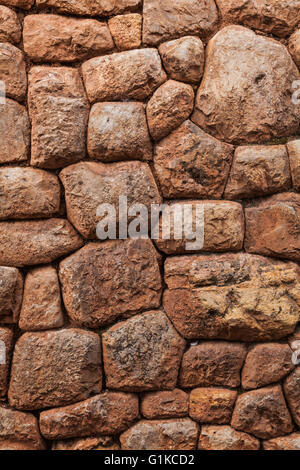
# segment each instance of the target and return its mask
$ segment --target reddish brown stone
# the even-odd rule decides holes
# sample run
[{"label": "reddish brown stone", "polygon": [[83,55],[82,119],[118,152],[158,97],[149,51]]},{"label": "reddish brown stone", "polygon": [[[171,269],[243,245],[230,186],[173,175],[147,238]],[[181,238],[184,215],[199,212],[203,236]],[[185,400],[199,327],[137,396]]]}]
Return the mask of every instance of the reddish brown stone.
[{"label": "reddish brown stone", "polygon": [[293,184],[294,189],[299,192],[300,192],[300,139],[299,139],[288,142],[287,147],[289,156],[290,166]]},{"label": "reddish brown stone", "polygon": [[115,443],[111,437],[107,437],[90,437],[84,438],[65,440],[53,442],[52,446],[52,450],[57,451],[81,451],[116,450],[120,450],[119,444]]},{"label": "reddish brown stone", "polygon": [[186,338],[191,339],[199,338],[206,339],[224,339],[250,342],[275,340],[284,337],[293,332],[299,319],[299,307],[300,303],[299,288],[299,270],[296,264],[277,261],[267,258],[240,253],[241,254],[207,255],[189,256],[168,258],[165,263],[165,281],[168,287],[164,294],[163,303],[165,311],[178,331]]},{"label": "reddish brown stone", "polygon": [[209,42],[206,52],[207,56],[204,77],[197,94],[195,110],[192,120],[207,132],[222,140],[237,144],[262,143],[275,137],[286,137],[297,133],[300,116],[300,104],[296,105],[292,102],[291,95],[293,82],[300,79],[300,74],[285,46],[275,40],[259,35],[248,29],[240,26],[228,26],[219,31]]},{"label": "reddish brown stone", "polygon": [[188,118],[192,111],[194,106],[194,93],[192,87],[189,85],[174,81],[175,80],[169,80],[159,88],[158,88],[147,104],[147,118],[150,132],[154,140],[160,140],[178,127]]},{"label": "reddish brown stone", "polygon": [[31,168],[17,167],[9,167],[0,167],[0,185],[1,189],[0,198],[0,219],[16,219],[25,218],[48,217],[54,216],[58,213],[60,206],[60,187],[58,177],[45,171]]},{"label": "reddish brown stone", "polygon": [[232,159],[233,147],[218,140],[205,133],[197,126],[190,121],[186,121],[176,130],[157,144],[155,149],[154,166],[164,197],[169,198],[213,198],[217,199],[221,198],[223,193],[230,169]]},{"label": "reddish brown stone", "polygon": [[171,0],[144,0],[143,15],[143,43],[149,45],[156,45],[166,40],[171,39],[189,34],[198,35],[205,38],[215,30],[218,19],[218,12],[214,0],[206,0],[205,2],[196,0],[178,0],[175,2]]},{"label": "reddish brown stone", "polygon": [[242,394],[237,400],[231,424],[236,430],[241,431],[248,432],[261,439],[269,439],[281,436],[292,432],[293,426],[291,418],[285,402],[281,387],[279,385],[271,387],[268,387]]},{"label": "reddish brown stone", "polygon": [[135,50],[117,53],[107,56],[91,59],[83,64],[82,69],[83,76],[89,100],[93,103],[96,101],[135,100],[144,100],[157,88],[166,80],[166,75],[162,67],[161,60],[157,50],[155,49],[137,49]]},{"label": "reddish brown stone", "polygon": [[109,28],[114,40],[117,47],[119,51],[121,51],[139,48],[141,44],[142,34],[142,16],[139,14],[129,14],[112,17],[108,22]]},{"label": "reddish brown stone", "polygon": [[19,43],[21,38],[21,26],[18,18],[16,12],[5,6],[0,5],[0,42],[4,42]]},{"label": "reddish brown stone", "polygon": [[114,45],[109,29],[106,23],[91,19],[76,19],[63,16],[47,14],[25,16],[23,33],[24,49],[29,58],[36,62],[70,62],[84,60],[112,50]]},{"label": "reddish brown stone", "polygon": [[297,367],[292,373],[285,381],[284,386],[284,390],[285,396],[289,405],[292,415],[298,427],[300,427],[300,367]]},{"label": "reddish brown stone", "polygon": [[242,385],[244,389],[250,389],[259,388],[273,383],[278,382],[290,372],[293,370],[294,366],[292,362],[292,349],[286,344],[278,344],[270,343],[255,346],[249,353],[246,360],[242,375]]},{"label": "reddish brown stone", "polygon": [[27,88],[27,79],[24,59],[23,54],[20,50],[11,44],[7,43],[0,43],[0,80],[5,83],[5,88],[6,96],[10,98],[14,99],[18,101],[22,101],[25,97],[26,92]]},{"label": "reddish brown stone", "polygon": [[58,408],[40,413],[40,427],[42,435],[46,438],[51,440],[64,439],[75,437],[93,436],[98,433],[104,435],[110,434],[111,435],[118,434],[128,428],[139,416],[139,407],[138,398],[135,394],[130,394],[110,392],[106,392],[82,402],[62,408]]},{"label": "reddish brown stone", "polygon": [[179,389],[175,389],[171,391],[151,392],[146,394],[142,397],[141,406],[141,412],[144,417],[148,419],[156,419],[184,417],[188,415],[188,408],[189,398],[188,394],[183,391]]},{"label": "reddish brown stone", "polygon": [[[0,397],[4,397],[7,393],[8,381],[9,374],[10,358],[12,350],[13,344],[13,332],[8,328],[0,328]],[[1,436],[1,431],[0,435]]]},{"label": "reddish brown stone", "polygon": [[78,70],[65,67],[33,67],[29,75],[29,92],[28,97],[30,117],[32,121],[31,164],[42,168],[54,169],[63,167],[76,162],[83,158],[86,154],[85,141],[89,110],[89,106]]},{"label": "reddish brown stone", "polygon": [[120,436],[121,446],[123,450],[181,450],[183,451],[192,450],[196,448],[198,434],[198,425],[191,420],[182,418],[184,419],[161,420],[151,421],[140,421],[127,431]]},{"label": "reddish brown stone", "polygon": [[71,14],[80,15],[103,16],[109,16],[114,15],[128,11],[134,11],[140,6],[141,0],[67,0],[35,0],[38,7],[51,7],[60,12]]},{"label": "reddish brown stone", "polygon": [[178,376],[178,371],[185,346],[185,342],[178,334],[163,312],[153,311],[138,316],[114,326],[103,334],[103,357],[107,388],[128,391],[167,390],[171,390],[175,388]]},{"label": "reddish brown stone", "polygon": [[252,198],[287,190],[291,187],[291,180],[288,155],[285,146],[281,145],[275,145],[273,146],[250,146],[238,147],[235,154],[228,182],[224,194],[225,198],[230,199]]},{"label": "reddish brown stone", "polygon": [[37,419],[31,414],[12,410],[4,407],[0,407],[0,450],[45,450],[45,445],[40,434]]},{"label": "reddish brown stone", "polygon": [[287,436],[282,437],[269,440],[270,441],[264,441],[263,444],[263,449],[266,450],[272,450],[279,451],[286,450],[293,451],[300,450],[300,433],[294,433]]},{"label": "reddish brown stone", "polygon": [[28,273],[25,280],[23,300],[20,316],[19,325],[20,329],[27,331],[36,331],[62,327],[64,322],[61,304],[60,289],[56,269],[51,266],[47,266],[40,268],[36,268]]},{"label": "reddish brown stone", "polygon": [[12,365],[11,378],[8,394],[10,405],[18,409],[27,410],[35,410],[49,407],[62,406],[88,398],[91,394],[100,393],[102,386],[101,353],[99,336],[95,333],[77,329],[65,329],[65,330],[41,332],[37,333],[25,333],[17,342],[15,346]]},{"label": "reddish brown stone", "polygon": [[205,387],[210,386],[223,386],[232,388],[239,387],[241,382],[240,377],[240,373],[247,353],[247,349],[246,345],[238,343],[231,343],[218,341],[216,342],[204,342],[195,346],[191,346],[189,350],[184,354],[181,366],[180,377],[180,386],[184,388],[201,386]]},{"label": "reddish brown stone", "polygon": [[1,141],[0,164],[6,163],[21,162],[26,160],[28,155],[30,140],[30,130],[28,114],[24,106],[21,105],[10,99],[6,98],[5,103],[0,105],[0,129]]},{"label": "reddish brown stone", "polygon": [[34,0],[1,0],[1,3],[4,5],[15,7],[27,10],[31,8],[34,2]]},{"label": "reddish brown stone", "polygon": [[83,243],[81,238],[68,221],[63,219],[49,219],[47,220],[4,222],[0,222],[0,265],[15,266],[21,267],[24,266],[50,263],[56,259],[66,255],[80,248]]},{"label": "reddish brown stone", "polygon": [[153,151],[147,124],[145,109],[143,103],[130,103],[126,102],[112,103],[100,103],[96,104],[92,107],[89,120],[88,135],[88,152],[91,158],[103,161],[134,160],[151,160],[153,155]]},{"label": "reddish brown stone", "polygon": [[225,424],[230,423],[234,405],[237,398],[237,392],[225,389],[217,388],[199,388],[191,391],[189,407],[189,414],[191,418],[202,423],[221,424]]},{"label": "reddish brown stone", "polygon": [[198,447],[199,450],[214,451],[223,451],[260,450],[260,442],[255,438],[245,433],[236,431],[232,427],[228,426],[202,426],[200,436]]},{"label": "reddish brown stone", "polygon": [[78,252],[60,263],[60,278],[65,306],[70,317],[75,324],[94,327],[110,324],[123,315],[128,316],[140,311],[159,307],[161,295],[161,280],[158,262],[158,256],[150,240],[130,239],[88,244]]},{"label": "reddish brown stone", "polygon": [[187,36],[185,37],[169,41],[159,46],[159,51],[165,68],[168,74],[172,79],[195,84],[199,83],[202,77],[203,73],[205,57],[204,46],[202,42],[198,37]]},{"label": "reddish brown stone", "polygon": [[298,67],[299,69],[300,67],[300,29],[299,29],[290,37],[288,45],[289,50],[294,61]]},{"label": "reddish brown stone", "polygon": [[16,323],[18,319],[22,301],[23,289],[23,279],[18,269],[9,267],[4,267],[0,266],[0,323]]}]

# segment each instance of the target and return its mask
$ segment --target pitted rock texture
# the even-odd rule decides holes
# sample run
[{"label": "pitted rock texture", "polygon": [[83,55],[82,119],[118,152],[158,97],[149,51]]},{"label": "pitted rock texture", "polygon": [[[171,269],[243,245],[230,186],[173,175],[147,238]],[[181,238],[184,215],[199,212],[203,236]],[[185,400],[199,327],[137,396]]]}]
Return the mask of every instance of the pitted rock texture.
[{"label": "pitted rock texture", "polygon": [[[38,7],[52,7],[60,12],[77,15],[106,16],[113,15],[137,9],[141,5],[141,0],[117,0],[119,1],[111,0],[65,0],[35,0]],[[17,2],[19,0],[11,0]],[[27,0],[32,2],[34,0]],[[19,3],[25,0],[21,0]]]},{"label": "pitted rock texture", "polygon": [[299,69],[300,65],[300,30],[298,29],[290,38],[288,46],[292,57]]},{"label": "pitted rock texture", "polygon": [[115,43],[119,51],[134,49],[140,48],[142,37],[142,16],[139,14],[128,14],[126,15],[119,15],[111,18],[108,22],[109,28]]},{"label": "pitted rock texture", "polygon": [[237,392],[230,390],[218,388],[200,388],[191,390],[189,408],[189,416],[200,423],[221,424],[228,424],[230,423],[234,405],[237,398]]},{"label": "pitted rock texture", "polygon": [[272,439],[268,441],[264,441],[263,445],[263,449],[266,450],[277,450],[275,451],[289,450],[291,451],[300,450],[300,433],[294,433],[287,436],[278,438]]},{"label": "pitted rock texture", "polygon": [[30,143],[30,128],[28,114],[25,107],[13,100],[6,98],[5,103],[0,105],[0,127],[1,141],[0,164],[7,163],[14,163],[26,161],[28,156]]},{"label": "pitted rock texture", "polygon": [[201,431],[198,446],[198,450],[215,451],[235,451],[250,450],[254,451],[260,449],[260,441],[249,434],[237,431],[229,426],[216,426],[214,425],[210,426],[206,425],[201,427]]},{"label": "pitted rock texture", "polygon": [[6,7],[7,6],[0,5],[0,42],[9,42],[15,44],[19,43],[21,36],[21,26],[17,15],[14,10]]},{"label": "pitted rock texture", "polygon": [[182,390],[178,389],[175,389],[172,391],[150,392],[144,395],[142,399],[141,406],[141,412],[144,417],[148,419],[160,419],[167,418],[184,417],[188,415],[189,395]]},{"label": "pitted rock texture", "polygon": [[11,267],[0,266],[0,322],[5,324],[6,323],[16,323],[18,320],[22,301],[23,293],[23,278],[19,270],[15,268]]},{"label": "pitted rock texture", "polygon": [[14,99],[18,101],[23,101],[25,97],[27,88],[27,77],[26,73],[24,57],[21,51],[16,47],[11,44],[7,43],[0,43],[0,80],[4,82],[6,90],[6,96],[10,98]]},{"label": "pitted rock texture", "polygon": [[46,447],[40,434],[37,420],[35,416],[31,414],[8,409],[1,406],[0,409],[0,450],[45,450]]}]

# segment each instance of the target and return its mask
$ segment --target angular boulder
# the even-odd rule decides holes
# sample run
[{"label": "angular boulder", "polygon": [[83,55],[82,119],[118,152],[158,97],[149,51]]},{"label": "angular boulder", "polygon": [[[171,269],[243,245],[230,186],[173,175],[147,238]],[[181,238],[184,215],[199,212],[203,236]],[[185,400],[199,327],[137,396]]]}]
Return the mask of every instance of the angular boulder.
[{"label": "angular boulder", "polygon": [[142,23],[143,19],[140,14],[127,14],[125,15],[120,15],[110,18],[108,22],[108,25],[113,38],[118,50],[121,51],[134,49],[138,49],[140,47],[142,38]]},{"label": "angular boulder", "polygon": [[201,423],[220,424],[226,424],[230,423],[234,405],[237,398],[237,392],[235,391],[219,388],[199,388],[191,391],[189,406],[189,414],[191,418]]},{"label": "angular boulder", "polygon": [[148,419],[178,418],[188,416],[189,395],[180,389],[175,389],[172,391],[150,392],[142,396],[141,407],[141,412],[144,417]]}]

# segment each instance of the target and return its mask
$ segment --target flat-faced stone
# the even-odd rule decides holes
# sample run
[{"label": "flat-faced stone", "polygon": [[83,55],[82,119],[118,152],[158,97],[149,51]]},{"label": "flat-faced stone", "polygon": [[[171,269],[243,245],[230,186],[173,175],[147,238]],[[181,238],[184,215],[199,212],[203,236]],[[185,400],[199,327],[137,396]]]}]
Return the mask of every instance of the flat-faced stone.
[{"label": "flat-faced stone", "polygon": [[294,61],[298,67],[299,69],[300,67],[300,29],[297,29],[294,34],[290,37],[288,45],[289,50]]},{"label": "flat-faced stone", "polygon": [[199,450],[214,451],[227,451],[256,450],[260,450],[260,441],[252,436],[243,432],[239,432],[229,426],[208,426],[206,425],[201,427],[201,430],[198,447]]},{"label": "flat-faced stone", "polygon": [[230,174],[226,187],[224,196],[228,199],[237,199],[257,197],[288,190],[291,186],[291,180],[289,162],[287,151],[285,145],[273,145],[271,146],[243,146],[236,149]]},{"label": "flat-faced stone", "polygon": [[161,295],[161,279],[158,261],[158,255],[150,240],[130,239],[94,243],[90,243],[73,255],[62,261],[60,265],[60,278],[65,306],[72,321],[76,324],[92,327],[106,325],[125,315],[128,316],[140,311],[159,307]]},{"label": "flat-faced stone", "polygon": [[31,8],[34,2],[34,0],[1,0],[1,3],[4,5],[15,7],[27,10]]},{"label": "flat-faced stone", "polygon": [[194,84],[198,84],[202,78],[205,58],[204,46],[202,41],[198,37],[190,36],[185,37],[169,41],[160,45],[159,50],[163,63],[164,67],[168,74],[172,79]]},{"label": "flat-faced stone", "polygon": [[114,15],[128,11],[134,11],[140,6],[141,0],[67,0],[36,0],[36,6],[46,8],[51,7],[60,12],[77,15],[106,16]]},{"label": "flat-faced stone", "polygon": [[30,331],[46,330],[63,326],[64,321],[63,317],[58,276],[55,268],[51,266],[44,266],[46,267],[36,268],[28,272],[25,279],[23,301],[20,315],[19,326],[21,330]]},{"label": "flat-faced stone", "polygon": [[189,85],[172,80],[169,80],[159,88],[158,88],[147,104],[147,118],[150,132],[154,140],[160,140],[181,125],[190,115],[194,106],[194,95],[193,88]]},{"label": "flat-faced stone", "polygon": [[34,410],[65,405],[89,398],[91,394],[100,393],[102,386],[101,353],[99,336],[95,333],[77,329],[67,329],[63,330],[32,333],[25,333],[17,342],[14,349],[10,384],[9,389],[9,401],[11,406],[23,410]]},{"label": "flat-faced stone", "polygon": [[266,441],[263,442],[263,449],[268,451],[272,450],[279,451],[286,450],[293,451],[300,450],[300,433],[294,433],[287,436],[277,438]]},{"label": "flat-faced stone", "polygon": [[188,350],[184,355],[182,361],[179,379],[180,387],[185,388],[194,387],[223,386],[232,388],[239,387],[241,382],[240,373],[247,353],[247,349],[246,345],[239,343],[232,343],[219,341],[213,342],[204,342],[198,345],[192,346]]},{"label": "flat-faced stone", "polygon": [[146,421],[140,421],[120,436],[121,446],[122,450],[180,450],[184,451],[196,449],[198,434],[198,428],[197,424],[188,418],[183,418],[181,419],[160,420]]},{"label": "flat-faced stone", "polygon": [[114,45],[109,29],[106,23],[91,19],[76,19],[63,16],[47,14],[43,14],[37,15],[27,15],[24,20],[23,37],[24,45],[24,49],[28,57],[35,62],[70,62],[84,60],[112,50]]},{"label": "flat-faced stone", "polygon": [[173,390],[176,386],[180,364],[185,345],[185,341],[181,338],[164,313],[159,311],[153,311],[140,315],[121,323],[115,325],[103,334],[103,354],[105,375],[108,388],[126,391],[169,390]]},{"label": "flat-faced stone", "polygon": [[30,115],[32,123],[31,158],[31,164],[42,168],[53,169],[59,168],[78,161],[86,155],[85,141],[89,110],[89,106],[78,70],[65,67],[33,67],[29,75],[29,91],[28,98]]},{"label": "flat-faced stone", "polygon": [[90,451],[107,450],[105,451],[112,450],[120,450],[119,444],[115,443],[112,437],[106,436],[101,436],[97,437],[89,437],[76,439],[72,439],[59,441],[54,441],[52,445],[52,450],[57,451]]},{"label": "flat-faced stone", "polygon": [[171,391],[149,392],[142,397],[141,406],[141,412],[144,417],[148,419],[153,419],[176,418],[184,417],[188,415],[188,409],[189,397],[187,393],[179,389],[175,389]]},{"label": "flat-faced stone", "polygon": [[0,42],[4,42],[19,43],[21,36],[21,26],[15,11],[0,4]]},{"label": "flat-faced stone", "polygon": [[138,397],[133,394],[110,392],[108,391],[84,401],[65,407],[42,412],[40,416],[40,427],[42,435],[46,438],[52,440],[65,439],[75,437],[93,436],[98,433],[104,435],[111,435],[118,434],[128,428],[139,416],[139,406]]},{"label": "flat-faced stone", "polygon": [[[10,358],[12,350],[13,344],[13,333],[11,329],[7,328],[2,328],[1,326],[0,331],[0,398],[4,397],[7,393],[8,382],[10,366]],[[1,441],[1,436],[0,438]],[[0,434],[1,435],[1,431]]]},{"label": "flat-faced stone", "polygon": [[242,394],[238,397],[234,411],[231,425],[238,431],[248,432],[258,438],[265,439],[269,439],[281,436],[292,432],[293,428],[291,417],[285,402],[281,387],[278,385],[272,387],[268,387]]},{"label": "flat-faced stone", "polygon": [[118,50],[123,51],[125,50],[136,49],[140,47],[142,38],[142,16],[139,14],[128,14],[126,15],[119,15],[109,19],[108,24],[111,33]]},{"label": "flat-faced stone", "polygon": [[219,388],[198,388],[191,391],[189,406],[189,414],[191,418],[201,423],[220,424],[226,424],[230,423],[234,405],[237,397],[237,392],[235,391]]},{"label": "flat-faced stone", "polygon": [[13,266],[18,267],[50,263],[56,259],[66,255],[80,248],[83,243],[81,238],[68,221],[63,219],[46,219],[48,220],[0,222],[0,265]]},{"label": "flat-faced stone", "polygon": [[276,340],[286,336],[293,332],[299,319],[299,270],[296,264],[277,261],[267,258],[242,253],[238,254],[188,256],[168,258],[165,263],[165,281],[168,287],[164,294],[163,303],[165,311],[178,331],[187,339],[223,339],[248,342]]},{"label": "flat-faced stone", "polygon": [[144,0],[143,7],[143,43],[149,45],[156,45],[164,41],[189,34],[198,35],[205,38],[215,30],[218,20],[218,12],[214,0],[208,0],[204,2],[200,2],[197,0],[178,0],[174,2],[170,0]]},{"label": "flat-faced stone", "polygon": [[4,43],[0,42],[0,80],[5,83],[5,87],[6,97],[14,99],[18,101],[22,101],[25,97],[26,92],[27,88],[27,80],[24,57],[22,52],[17,48],[13,45],[9,43]]},{"label": "flat-faced stone", "polygon": [[299,192],[300,192],[300,139],[296,139],[298,140],[293,140],[287,143],[287,148],[289,156],[290,165],[291,173],[293,184],[294,189]]},{"label": "flat-faced stone", "polygon": [[0,450],[45,450],[45,445],[42,439],[39,431],[38,422],[35,416],[28,413],[24,413],[6,408],[0,406]]},{"label": "flat-faced stone", "polygon": [[273,39],[258,35],[246,28],[239,26],[228,26],[219,31],[209,42],[206,52],[207,56],[204,77],[197,94],[195,109],[192,120],[207,132],[222,140],[237,144],[261,143],[276,137],[286,137],[296,133],[299,125],[300,113],[300,104],[293,104],[291,97],[292,83],[300,78],[300,74],[285,46]]},{"label": "flat-faced stone", "polygon": [[300,367],[297,367],[285,381],[284,384],[284,392],[290,409],[295,422],[300,428]]},{"label": "flat-faced stone", "polygon": [[91,59],[83,64],[82,69],[83,76],[89,100],[93,103],[97,101],[136,100],[140,101],[145,99],[154,92],[154,90],[166,81],[166,75],[162,67],[161,60],[157,50],[155,49],[135,49],[135,50],[117,53],[110,55]]},{"label": "flat-faced stone", "polygon": [[1,141],[0,164],[6,163],[21,162],[27,160],[30,142],[30,128],[28,115],[25,107],[14,101],[6,97],[5,104],[0,104],[0,129]]},{"label": "flat-faced stone", "polygon": [[6,267],[0,266],[0,323],[16,323],[18,319],[22,301],[23,289],[23,279],[21,274],[18,269],[11,267]]},{"label": "flat-faced stone", "polygon": [[102,161],[135,160],[151,160],[153,155],[152,145],[148,129],[146,115],[143,103],[125,102],[114,103],[109,103],[97,103],[92,107],[89,120],[88,133],[88,152],[91,158]]},{"label": "flat-faced stone", "polygon": [[204,132],[197,126],[189,121],[185,121],[180,127],[157,144],[155,148],[154,167],[162,191],[165,198],[213,198],[218,199],[222,197],[232,161],[233,147],[217,140]]}]

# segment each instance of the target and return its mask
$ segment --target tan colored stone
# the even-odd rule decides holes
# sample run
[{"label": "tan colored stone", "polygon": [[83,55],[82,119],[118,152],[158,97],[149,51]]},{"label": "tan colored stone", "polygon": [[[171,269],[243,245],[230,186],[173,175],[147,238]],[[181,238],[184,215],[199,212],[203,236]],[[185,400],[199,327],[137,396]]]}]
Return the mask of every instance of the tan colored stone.
[{"label": "tan colored stone", "polygon": [[267,344],[257,345],[248,353],[242,374],[242,385],[245,390],[250,389],[259,388],[279,381],[291,372],[294,368],[292,361],[292,351],[288,344],[283,344],[269,343]]},{"label": "tan colored stone", "polygon": [[217,33],[209,42],[206,52],[207,56],[204,77],[197,94],[195,110],[192,120],[207,132],[222,140],[237,144],[261,143],[275,137],[285,137],[295,134],[299,126],[300,112],[300,104],[296,105],[291,101],[292,86],[293,82],[300,79],[300,74],[285,46],[275,40],[257,34],[246,28],[234,25],[226,27]]},{"label": "tan colored stone", "polygon": [[83,243],[81,238],[68,221],[63,219],[46,219],[48,220],[4,222],[0,222],[0,265],[15,266],[20,267],[24,266],[50,263],[56,259],[66,255],[80,248]]},{"label": "tan colored stone", "polygon": [[270,441],[264,441],[263,444],[263,449],[268,451],[269,450],[281,451],[285,450],[292,451],[300,450],[300,433],[294,433],[287,436],[282,437],[269,440]]},{"label": "tan colored stone", "polygon": [[12,167],[0,167],[0,185],[1,189],[0,198],[0,219],[13,219],[43,217],[50,217],[55,215],[59,212],[60,204],[60,186],[57,176],[42,170],[35,169],[27,167]]},{"label": "tan colored stone", "polygon": [[40,434],[37,419],[32,414],[24,413],[6,408],[0,406],[0,450],[45,450],[45,445]]},{"label": "tan colored stone", "polygon": [[16,12],[5,6],[0,5],[0,42],[10,42],[16,44],[20,42],[21,36],[21,26],[18,18]]},{"label": "tan colored stone", "polygon": [[109,19],[108,24],[111,33],[117,47],[121,51],[140,48],[142,37],[142,16],[139,14],[128,14],[126,15],[120,15]]},{"label": "tan colored stone", "polygon": [[200,388],[191,390],[189,406],[189,414],[191,418],[202,423],[221,424],[226,424],[230,423],[234,405],[237,398],[237,393],[238,392],[220,388]]},{"label": "tan colored stone", "polygon": [[83,159],[86,153],[85,142],[89,110],[89,106],[81,79],[78,70],[65,67],[33,67],[29,75],[29,92],[28,97],[30,117],[32,121],[31,164],[42,168],[53,169],[63,167]]},{"label": "tan colored stone", "polygon": [[109,16],[119,14],[128,11],[134,11],[141,5],[141,0],[71,0],[36,0],[37,6],[46,8],[51,7],[60,12],[71,14],[80,15],[103,16]]},{"label": "tan colored stone", "polygon": [[[166,254],[180,254],[203,251],[207,252],[238,251],[242,249],[244,237],[244,218],[243,209],[240,204],[226,201],[183,201],[185,202],[172,203],[166,207],[162,214],[160,221],[160,230],[159,239],[154,241],[158,248]],[[185,224],[182,228],[182,239],[178,240],[174,238],[177,234],[174,228],[174,214],[177,210],[182,216],[184,222],[184,214],[192,215],[192,227]],[[164,240],[162,228],[167,229],[169,225],[169,217],[171,221],[171,236]],[[197,221],[197,211],[204,210],[204,217]],[[204,231],[204,239],[199,233],[203,225]],[[175,228],[178,230],[177,223]],[[170,213],[170,218],[167,214]]]},{"label": "tan colored stone", "polygon": [[240,253],[241,254],[209,255],[202,255],[167,258],[165,265],[165,281],[168,287],[164,294],[163,303],[165,311],[176,328],[185,338],[192,339],[198,338],[205,339],[223,339],[248,342],[276,340],[291,334],[294,330],[299,320],[300,293],[299,288],[299,270],[296,264],[277,261],[267,258]]},{"label": "tan colored stone", "polygon": [[287,146],[289,157],[291,173],[293,184],[294,189],[299,192],[300,192],[300,139],[299,139],[288,142]]},{"label": "tan colored stone", "polygon": [[300,29],[299,29],[294,32],[294,33],[290,38],[289,40],[288,47],[291,55],[298,68],[300,68]]},{"label": "tan colored stone", "polygon": [[161,60],[157,50],[155,49],[137,49],[135,50],[117,53],[107,56],[91,59],[82,65],[82,71],[86,89],[90,102],[103,101],[143,100],[153,93],[156,88],[166,81],[166,75],[162,67]]},{"label": "tan colored stone", "polygon": [[269,439],[281,436],[292,432],[293,426],[290,414],[286,405],[282,391],[281,386],[277,385],[278,386],[268,387],[242,394],[238,397],[234,411],[231,425],[238,431],[248,432],[258,438],[265,439]]},{"label": "tan colored stone", "polygon": [[161,279],[158,261],[158,255],[150,240],[130,239],[94,243],[90,243],[75,254],[62,261],[60,265],[60,278],[65,306],[71,319],[74,324],[95,327],[110,324],[122,316],[129,316],[140,311],[159,307],[161,295]]},{"label": "tan colored stone", "polygon": [[120,436],[121,446],[123,450],[178,450],[183,451],[192,450],[196,448],[198,433],[198,425],[188,418],[183,418],[180,419],[145,421],[140,421]]},{"label": "tan colored stone", "polygon": [[248,434],[234,430],[231,426],[206,426],[201,426],[201,430],[200,437],[198,447],[199,450],[214,451],[233,451],[260,450],[260,444],[259,440]]},{"label": "tan colored stone", "polygon": [[23,300],[20,316],[19,324],[20,330],[31,331],[46,330],[63,326],[64,322],[61,304],[60,288],[56,269],[51,266],[46,266],[41,268],[37,268],[28,272],[25,280]]},{"label": "tan colored stone", "polygon": [[8,395],[10,405],[18,409],[31,410],[67,405],[88,398],[91,394],[100,393],[102,386],[101,353],[99,336],[95,333],[77,329],[66,329],[64,330],[33,333],[25,333],[17,342],[14,350],[10,383]]},{"label": "tan colored stone", "polygon": [[287,190],[291,188],[291,180],[288,154],[284,145],[273,145],[271,146],[243,146],[236,149],[230,174],[226,187],[224,195],[226,199],[233,199],[250,198],[262,196]]},{"label": "tan colored stone", "polygon": [[96,238],[96,227],[101,218],[97,216],[97,209],[99,205],[105,203],[112,204],[116,210],[117,222],[119,219],[119,196],[127,196],[129,207],[137,202],[145,204],[150,212],[151,204],[161,204],[161,198],[154,178],[148,165],[137,161],[131,161],[133,162],[106,164],[91,162],[82,162],[66,168],[60,173],[60,177],[65,189],[65,195],[68,218],[80,233],[87,238]]},{"label": "tan colored stone", "polygon": [[190,34],[199,36],[205,38],[211,34],[216,28],[218,20],[218,12],[214,0],[206,0],[205,2],[196,0],[178,0],[175,2],[171,0],[144,0],[143,7],[143,43],[149,45],[156,45],[167,40]]},{"label": "tan colored stone", "polygon": [[232,159],[233,148],[232,146],[219,141],[202,131],[198,126],[187,120],[176,130],[157,144],[155,149],[154,164],[155,171],[164,197],[169,198],[213,198],[217,199],[221,198],[223,193],[229,172]]},{"label": "tan colored stone", "polygon": [[48,14],[43,14],[37,15],[27,15],[24,20],[23,37],[24,45],[24,49],[28,57],[35,62],[73,62],[90,58],[112,50],[114,45],[109,29],[106,23],[91,19],[76,19],[63,16]]},{"label": "tan colored stone", "polygon": [[204,46],[202,42],[198,37],[190,36],[179,38],[159,45],[159,51],[165,68],[169,76],[173,79],[194,84],[198,84],[202,78],[205,58]]},{"label": "tan colored stone", "polygon": [[30,128],[28,115],[25,107],[6,97],[5,104],[0,104],[0,129],[1,141],[0,164],[25,161],[27,159],[30,142]]},{"label": "tan colored stone", "polygon": [[278,195],[272,196],[257,203],[252,206],[247,208],[245,212],[246,224],[245,247],[247,252],[295,260],[300,260],[300,195],[293,193],[284,193]]},{"label": "tan colored stone", "polygon": [[153,419],[176,418],[184,417],[188,415],[188,409],[189,397],[187,393],[179,389],[175,389],[171,391],[149,392],[142,397],[141,406],[141,412],[144,417],[148,419]]},{"label": "tan colored stone", "polygon": [[241,370],[247,353],[247,349],[246,345],[239,343],[233,343],[217,341],[213,342],[209,341],[190,347],[183,357],[179,379],[180,386],[183,388],[194,387],[223,386],[232,388],[239,387],[241,382],[240,375]]},{"label": "tan colored stone", "polygon": [[179,368],[185,345],[185,341],[181,338],[164,313],[159,311],[155,311],[142,314],[124,322],[115,325],[103,334],[103,357],[107,388],[126,391],[172,390],[173,390],[177,382]]},{"label": "tan colored stone", "polygon": [[[0,398],[4,397],[7,393],[9,373],[10,369],[10,358],[13,346],[13,333],[11,329],[7,328],[2,328],[1,326],[0,331]],[[1,431],[0,435],[1,436]]]},{"label": "tan colored stone", "polygon": [[20,101],[24,100],[27,88],[27,80],[24,57],[22,52],[16,47],[9,43],[0,43],[0,79],[5,85],[5,92],[7,97]]},{"label": "tan colored stone", "polygon": [[105,451],[112,450],[120,450],[119,444],[115,443],[112,438],[108,437],[86,437],[88,438],[77,439],[73,439],[53,442],[52,450],[57,451],[90,451],[107,450]]},{"label": "tan colored stone", "polygon": [[29,10],[32,6],[34,2],[34,0],[1,0],[1,3],[4,5],[15,7],[27,10]]},{"label": "tan colored stone", "polygon": [[88,133],[88,152],[91,158],[102,161],[107,162],[122,160],[151,160],[153,155],[152,145],[148,129],[146,115],[143,103],[125,102],[115,103],[111,102],[109,103],[97,103],[92,107],[89,120]]},{"label": "tan colored stone", "polygon": [[297,367],[285,381],[284,384],[284,390],[285,396],[289,405],[290,410],[295,421],[298,427],[300,427],[300,367]]},{"label": "tan colored stone", "polygon": [[0,323],[17,323],[21,306],[22,301],[23,289],[23,279],[21,274],[18,269],[10,267],[6,267],[0,266]]},{"label": "tan colored stone", "polygon": [[106,391],[106,392],[88,399],[88,400],[65,407],[42,412],[40,415],[40,427],[42,435],[46,438],[51,440],[64,439],[75,437],[93,436],[98,433],[104,435],[108,434],[113,435],[118,434],[128,428],[139,416],[139,406],[138,397],[133,394],[118,393]]},{"label": "tan colored stone", "polygon": [[194,93],[192,87],[189,85],[174,81],[175,80],[169,80],[159,88],[158,88],[147,104],[147,118],[150,132],[154,140],[160,140],[181,125],[190,115],[194,106]]}]

